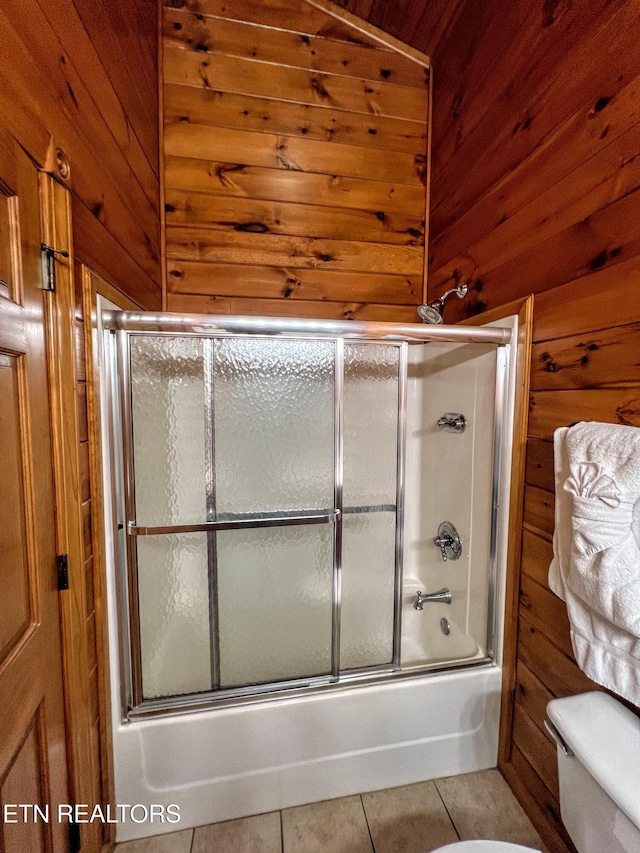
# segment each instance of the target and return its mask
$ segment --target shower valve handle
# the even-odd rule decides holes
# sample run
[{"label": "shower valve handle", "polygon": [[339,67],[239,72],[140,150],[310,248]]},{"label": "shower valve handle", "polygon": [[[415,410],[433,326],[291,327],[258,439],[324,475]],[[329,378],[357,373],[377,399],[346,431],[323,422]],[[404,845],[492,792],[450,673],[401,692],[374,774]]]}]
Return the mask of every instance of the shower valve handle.
[{"label": "shower valve handle", "polygon": [[434,545],[438,546],[441,550],[442,557],[443,561],[447,561],[447,548],[451,548],[454,544],[454,540],[451,536],[444,534],[446,535],[435,537],[433,541]]},{"label": "shower valve handle", "polygon": [[459,534],[454,525],[449,521],[443,521],[438,528],[437,535],[433,540],[433,544],[440,549],[443,561],[454,560],[459,559],[462,553],[462,546]]}]

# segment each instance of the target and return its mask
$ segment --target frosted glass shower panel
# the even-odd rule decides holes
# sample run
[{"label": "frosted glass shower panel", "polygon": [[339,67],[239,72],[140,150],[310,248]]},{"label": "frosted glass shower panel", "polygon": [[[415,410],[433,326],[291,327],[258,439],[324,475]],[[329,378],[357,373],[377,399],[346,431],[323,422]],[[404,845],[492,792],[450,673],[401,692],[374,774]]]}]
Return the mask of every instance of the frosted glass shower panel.
[{"label": "frosted glass shower panel", "polygon": [[335,345],[332,341],[296,340],[240,337],[216,340],[214,355],[214,417],[216,488],[216,505],[218,513],[250,513],[281,512],[332,508],[334,504],[334,359]]},{"label": "frosted glass shower panel", "polygon": [[398,396],[399,346],[373,344],[345,344],[344,385],[344,506],[395,505],[398,427]]},{"label": "frosted glass shower panel", "polygon": [[343,519],[342,595],[341,620],[341,645],[340,666],[341,670],[388,664],[393,660],[394,611],[395,547],[396,518],[394,512],[377,513],[346,514]]},{"label": "frosted glass shower panel", "polygon": [[207,535],[203,533],[137,537],[139,610],[143,698],[147,699],[198,692],[211,688],[210,636],[207,561]]},{"label": "frosted glass shower panel", "polygon": [[344,389],[344,470],[342,560],[341,647],[340,666],[342,670],[389,664],[393,657],[394,613],[394,587],[396,564],[396,526],[399,378],[400,347],[380,344],[347,344],[345,348]]},{"label": "frosted glass shower panel", "polygon": [[131,335],[130,342],[131,399],[133,428],[132,432],[135,490],[135,518],[138,526],[153,526],[197,523],[205,520],[206,510],[205,455],[205,422],[204,341],[200,338],[144,335]]},{"label": "frosted glass shower panel", "polygon": [[220,532],[217,537],[218,611],[221,688],[264,683],[330,673],[331,665],[333,544],[333,524],[318,524]]}]

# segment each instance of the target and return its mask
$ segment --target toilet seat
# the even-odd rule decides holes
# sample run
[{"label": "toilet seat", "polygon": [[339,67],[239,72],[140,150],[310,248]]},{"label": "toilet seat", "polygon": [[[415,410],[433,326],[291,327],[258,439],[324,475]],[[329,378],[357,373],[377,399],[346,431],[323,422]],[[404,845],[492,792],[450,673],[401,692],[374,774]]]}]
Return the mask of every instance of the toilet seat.
[{"label": "toilet seat", "polygon": [[494,840],[468,840],[454,843],[437,849],[433,853],[470,853],[540,853],[539,850],[513,843]]}]

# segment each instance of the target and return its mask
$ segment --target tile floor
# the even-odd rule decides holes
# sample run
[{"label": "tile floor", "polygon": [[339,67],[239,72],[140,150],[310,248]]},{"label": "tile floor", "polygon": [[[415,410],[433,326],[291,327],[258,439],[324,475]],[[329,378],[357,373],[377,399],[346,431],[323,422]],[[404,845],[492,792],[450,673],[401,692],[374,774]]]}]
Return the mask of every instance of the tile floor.
[{"label": "tile floor", "polygon": [[117,845],[115,853],[426,853],[458,839],[493,838],[545,850],[538,835],[497,769],[474,773],[286,809],[280,811],[201,827]]}]

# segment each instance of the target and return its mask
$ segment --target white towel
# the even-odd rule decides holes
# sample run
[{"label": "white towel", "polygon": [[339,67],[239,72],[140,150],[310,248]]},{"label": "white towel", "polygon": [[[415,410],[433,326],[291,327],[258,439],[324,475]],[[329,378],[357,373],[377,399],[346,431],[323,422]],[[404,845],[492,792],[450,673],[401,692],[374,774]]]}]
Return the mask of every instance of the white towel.
[{"label": "white towel", "polygon": [[559,429],[554,433],[555,501],[554,556],[549,571],[549,587],[566,602],[571,628],[571,639],[577,663],[591,679],[640,706],[640,428],[598,423],[579,423],[573,427]]}]

